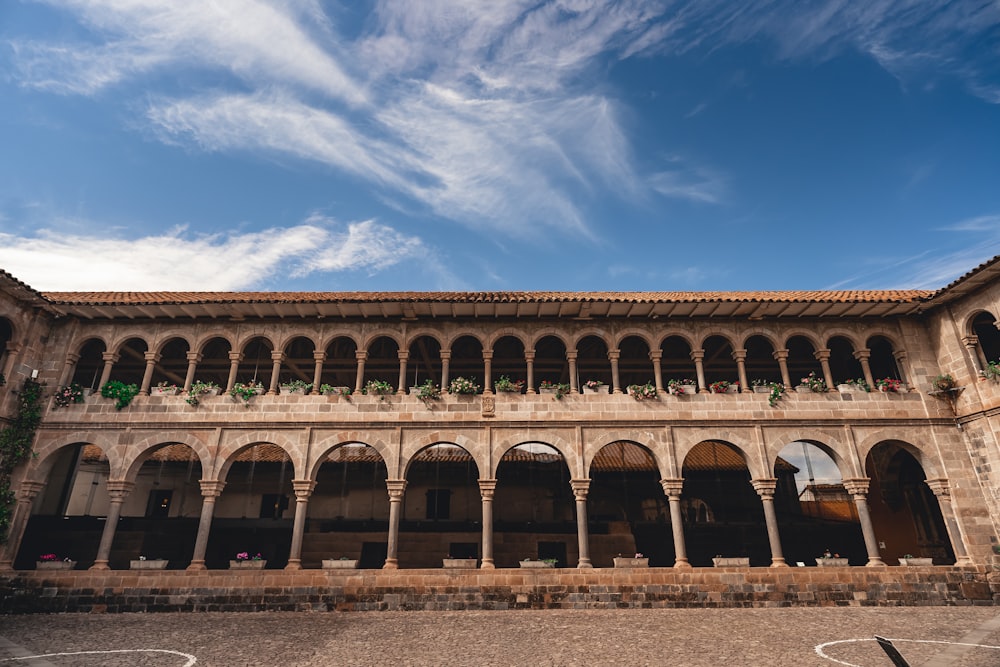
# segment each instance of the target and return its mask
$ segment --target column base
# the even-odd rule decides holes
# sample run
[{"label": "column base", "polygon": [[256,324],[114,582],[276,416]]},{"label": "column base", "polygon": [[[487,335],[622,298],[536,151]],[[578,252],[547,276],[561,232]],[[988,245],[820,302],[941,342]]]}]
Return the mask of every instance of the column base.
[{"label": "column base", "polygon": [[88,570],[95,570],[99,571],[110,570],[110,568],[107,560],[99,560],[94,562],[94,564]]},{"label": "column base", "polygon": [[876,557],[869,559],[866,565],[868,567],[887,567],[886,563],[881,560],[883,559]]},{"label": "column base", "polygon": [[[958,558],[956,561],[955,566],[974,566],[972,559],[966,556],[967,557]],[[3,569],[3,564],[0,562],[0,569]]]},{"label": "column base", "polygon": [[788,567],[788,565],[784,558],[772,558],[772,562],[770,567],[775,568]]},{"label": "column base", "polygon": [[204,560],[198,560],[196,561],[192,561],[186,569],[186,571],[203,571],[207,570]]},{"label": "column base", "polygon": [[587,559],[580,559],[577,566],[578,569],[592,569],[593,566],[589,558]]},{"label": "column base", "polygon": [[13,565],[12,561],[0,561],[0,571],[13,571]]},{"label": "column base", "polygon": [[384,564],[382,569],[386,569],[389,570],[394,569],[398,569],[398,559],[394,558],[387,558]]},{"label": "column base", "polygon": [[483,559],[480,566],[480,569],[495,569],[495,565],[493,559]]},{"label": "column base", "polygon": [[301,570],[302,568],[301,564],[301,560],[295,559],[297,560],[289,560],[284,569],[285,571],[294,570]]},{"label": "column base", "polygon": [[676,559],[673,567],[679,569],[691,569],[692,567],[687,559],[683,558],[684,559]]}]

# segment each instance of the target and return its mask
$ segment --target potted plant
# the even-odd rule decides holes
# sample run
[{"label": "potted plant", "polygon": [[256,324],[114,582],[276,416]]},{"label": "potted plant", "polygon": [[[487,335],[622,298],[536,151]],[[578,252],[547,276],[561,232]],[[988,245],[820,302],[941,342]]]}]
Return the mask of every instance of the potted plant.
[{"label": "potted plant", "polygon": [[439,400],[441,397],[441,392],[440,387],[429,378],[420,385],[411,389],[411,394],[415,394],[421,401]]},{"label": "potted plant", "polygon": [[877,389],[881,392],[886,393],[896,393],[901,392],[905,388],[901,380],[886,377],[876,380],[875,384]]},{"label": "potted plant", "polygon": [[916,557],[908,553],[898,559],[899,565],[904,566],[929,566],[933,564],[933,558],[929,557]]},{"label": "potted plant", "polygon": [[311,391],[313,384],[300,379],[296,379],[286,383],[281,383],[280,388],[282,394],[293,394],[297,393],[305,395]]},{"label": "potted plant", "polygon": [[645,568],[649,567],[649,558],[644,556],[642,553],[636,553],[634,557],[623,557],[619,554],[618,556],[613,558],[613,563],[615,568]]},{"label": "potted plant", "polygon": [[749,557],[725,557],[718,555],[712,559],[714,567],[749,567]]},{"label": "potted plant", "polygon": [[720,381],[714,382],[709,385],[709,389],[711,393],[719,394],[726,393],[738,393],[739,389],[739,382]]},{"label": "potted plant", "polygon": [[188,390],[188,396],[185,400],[189,405],[196,406],[200,403],[201,397],[209,395],[218,395],[221,390],[217,383],[210,381],[208,382],[196,381],[191,384]]},{"label": "potted plant", "polygon": [[688,379],[672,379],[667,382],[668,393],[675,395],[692,395],[697,393],[697,384],[694,380]]},{"label": "potted plant", "polygon": [[448,388],[449,394],[466,395],[471,395],[478,394],[482,387],[476,383],[474,377],[468,378],[459,376],[450,381]]},{"label": "potted plant", "polygon": [[519,567],[536,569],[541,568],[554,568],[557,563],[557,559],[547,559],[533,560],[529,557],[519,561]]},{"label": "potted plant", "polygon": [[545,394],[553,394],[558,401],[569,392],[571,386],[567,383],[557,383],[546,380],[544,380],[540,383],[539,392]]},{"label": "potted plant", "polygon": [[47,553],[39,556],[36,562],[36,569],[41,570],[70,570],[74,569],[76,565],[76,561],[66,558],[61,558],[53,553]]},{"label": "potted plant", "polygon": [[583,383],[583,392],[586,394],[590,394],[607,393],[606,386],[602,381],[591,379]]},{"label": "potted plant", "polygon": [[815,559],[816,565],[824,567],[841,567],[848,566],[849,562],[846,557],[842,557],[837,553],[832,553],[828,548],[820,557]]},{"label": "potted plant", "polygon": [[956,388],[957,384],[953,377],[949,374],[943,374],[935,376],[932,381],[932,386],[934,391],[941,392],[949,391]]},{"label": "potted plant", "polygon": [[651,382],[647,382],[641,385],[637,384],[632,384],[627,387],[627,391],[635,400],[639,401],[657,399],[657,391],[655,385]]},{"label": "potted plant", "polygon": [[450,555],[449,555],[443,559],[443,568],[448,569],[476,569],[478,562],[478,558],[454,558]]},{"label": "potted plant", "polygon": [[130,560],[130,570],[160,570],[165,569],[169,561],[165,559],[147,559],[145,555],[141,555],[136,559]]},{"label": "potted plant", "polygon": [[337,559],[322,559],[322,569],[330,570],[331,569],[356,569],[358,565],[358,559],[351,559],[345,556],[343,556]]},{"label": "potted plant", "polygon": [[180,392],[180,388],[175,384],[170,383],[166,381],[161,381],[151,388],[150,393],[152,395],[168,396],[176,395]]},{"label": "potted plant", "polygon": [[844,382],[837,385],[838,391],[842,393],[863,392],[870,392],[871,388],[864,378],[859,378],[855,379],[849,379]]},{"label": "potted plant", "polygon": [[236,554],[235,559],[229,561],[229,565],[230,569],[262,569],[266,566],[267,560],[263,558],[259,552],[251,556],[247,550]]},{"label": "potted plant", "polygon": [[980,373],[981,380],[985,380],[987,379],[996,381],[1000,380],[1000,361],[989,361],[984,369]]},{"label": "potted plant", "polygon": [[800,383],[796,388],[796,392],[805,392],[824,393],[828,391],[828,388],[825,379],[817,375],[815,371],[808,374],[808,376],[801,378]]},{"label": "potted plant", "polygon": [[72,384],[59,387],[56,391],[53,398],[55,408],[63,407],[67,407],[72,404],[84,403],[84,394],[82,386],[77,383]]},{"label": "potted plant", "polygon": [[395,390],[391,384],[384,380],[373,379],[366,382],[361,392],[366,395],[373,395],[378,396],[380,401],[384,400],[386,396],[395,393]]},{"label": "potted plant", "polygon": [[242,400],[246,408],[251,398],[256,395],[262,393],[264,389],[262,383],[253,381],[246,383],[236,382],[228,393],[235,400]]},{"label": "potted plant", "polygon": [[138,394],[138,386],[135,384],[126,384],[120,381],[112,380],[102,386],[100,390],[101,396],[105,398],[110,398],[115,400],[115,406],[116,410],[120,410],[128,406],[133,398]]},{"label": "potted plant", "polygon": [[506,375],[502,375],[494,384],[494,390],[498,393],[522,393],[526,384],[525,380],[512,380]]},{"label": "potted plant", "polygon": [[346,386],[336,386],[324,383],[320,385],[320,394],[327,396],[332,396],[341,397],[349,400],[352,394],[352,390]]}]

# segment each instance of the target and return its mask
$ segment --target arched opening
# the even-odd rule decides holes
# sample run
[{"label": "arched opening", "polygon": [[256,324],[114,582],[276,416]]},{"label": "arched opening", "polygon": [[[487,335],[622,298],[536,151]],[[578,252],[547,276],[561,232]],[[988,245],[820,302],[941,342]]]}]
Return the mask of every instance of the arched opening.
[{"label": "arched opening", "polygon": [[842,475],[836,463],[824,446],[804,441],[788,443],[780,452],[774,466],[774,476],[778,480],[774,499],[784,555],[789,563],[801,562],[811,565],[828,550],[831,555],[849,559],[850,565],[865,565],[868,558],[855,503],[843,484]]},{"label": "arched opening", "polygon": [[483,348],[481,342],[473,336],[462,336],[453,342],[451,349],[451,360],[449,370],[449,381],[462,377],[473,381],[473,383],[482,386],[485,376],[484,371]]},{"label": "arched opening", "polygon": [[748,338],[745,344],[745,348],[747,353],[745,363],[747,375],[751,385],[762,386],[772,383],[783,383],[780,368],[774,356],[774,346],[765,336],[755,335]]},{"label": "arched opening", "polygon": [[513,382],[526,381],[527,367],[524,344],[517,338],[513,336],[504,336],[495,342],[493,346],[492,371],[492,380],[495,384],[501,377],[505,376]]},{"label": "arched opening", "polygon": [[130,338],[118,348],[118,360],[114,362],[109,380],[116,380],[128,384],[140,385],[144,376],[146,364],[145,353],[149,350],[146,341],[139,338]]},{"label": "arched opening", "polygon": [[53,454],[44,491],[36,497],[15,563],[16,569],[33,569],[35,562],[41,554],[54,554],[60,559],[68,558],[77,562],[77,569],[87,569],[95,560],[110,502],[107,486],[110,475],[109,461],[105,453],[99,446],[86,443],[77,443],[61,448]]},{"label": "arched opening", "polygon": [[694,566],[711,566],[713,557],[720,555],[726,557],[749,557],[751,565],[763,566],[771,564],[771,555],[761,501],[750,483],[751,477],[743,454],[732,445],[719,441],[703,441],[695,446],[685,457],[682,469],[684,481],[682,496],[682,512],[689,562]]},{"label": "arched opening", "polygon": [[85,342],[79,351],[79,358],[75,365],[71,383],[76,383],[87,389],[95,392],[98,388],[104,365],[103,355],[106,350],[104,342],[98,339],[92,339]]},{"label": "arched opening", "polygon": [[883,378],[902,379],[895,357],[892,343],[886,338],[882,336],[873,336],[866,342],[870,352],[869,364],[873,377],[876,381]]},{"label": "arched opening", "polygon": [[236,382],[245,383],[258,383],[263,385],[264,389],[269,389],[272,372],[272,354],[273,348],[271,342],[263,337],[254,337],[243,347],[243,357],[239,365],[236,377]]},{"label": "arched opening", "polygon": [[1000,362],[1000,332],[995,324],[996,319],[991,312],[981,312],[972,321],[972,332],[978,339],[978,350],[980,354],[980,370],[985,369],[988,362]]},{"label": "arched opening", "polygon": [[231,346],[227,339],[217,337],[209,340],[201,347],[201,359],[198,363],[193,381],[206,383],[212,382],[224,389],[226,388],[231,364],[229,357]]},{"label": "arched opening", "polygon": [[154,387],[161,384],[183,387],[187,370],[187,353],[189,349],[187,341],[181,338],[171,338],[160,348],[160,359],[154,366],[154,370],[151,379],[151,386]]},{"label": "arched opening", "polygon": [[9,345],[13,338],[13,327],[10,321],[5,318],[0,318],[0,373],[4,373],[9,353]]},{"label": "arched opening", "polygon": [[267,562],[268,569],[285,567],[289,556],[294,510],[294,494],[291,481],[294,476],[294,468],[290,458],[283,448],[271,443],[258,443],[242,448],[232,458],[225,480],[226,484],[216,503],[205,559],[207,568],[225,568],[238,552],[260,553]]},{"label": "arched opening", "polygon": [[623,339],[619,344],[619,375],[622,388],[634,384],[642,385],[654,382],[654,372],[649,353],[650,349],[646,341],[637,336],[630,336]]},{"label": "arched opening", "polygon": [[375,569],[383,567],[387,553],[389,503],[386,484],[387,472],[385,462],[375,448],[361,442],[350,442],[336,447],[325,455],[316,475],[316,487],[310,498],[301,557],[303,567],[320,567],[322,559],[357,559],[359,568]]},{"label": "arched opening", "polygon": [[342,336],[333,339],[326,347],[326,357],[321,375],[321,385],[325,384],[334,387],[354,389],[357,375],[357,347],[353,339]]},{"label": "arched opening", "polygon": [[710,385],[715,382],[723,381],[738,384],[739,380],[737,365],[733,355],[733,348],[730,342],[722,336],[715,335],[707,338],[703,343],[705,380]]},{"label": "arched opening", "polygon": [[841,336],[836,336],[829,339],[828,346],[830,353],[829,362],[832,376],[835,384],[842,384],[850,380],[864,380],[863,370],[860,361],[854,357],[854,347],[850,340]]},{"label": "arched opening", "polygon": [[[293,339],[284,346],[284,357],[278,382],[283,384],[298,381],[313,384],[315,361],[313,355],[315,351],[315,344],[310,338],[300,336]],[[318,391],[318,386],[314,389]]]},{"label": "arched opening", "polygon": [[500,460],[496,474],[497,482],[494,500],[494,559],[496,567],[517,567],[519,561],[526,559],[555,559],[558,567],[565,567],[578,562],[579,556],[575,515],[575,501],[570,483],[569,468],[560,452],[547,444],[536,442],[525,442],[508,449]]},{"label": "arched opening", "polygon": [[482,507],[478,481],[478,468],[472,456],[464,448],[452,443],[438,443],[422,449],[412,460],[406,474],[407,483],[400,526],[398,557],[400,567],[432,568],[441,566],[444,558],[481,558]]},{"label": "arched opening", "polygon": [[441,345],[436,339],[430,336],[420,336],[410,344],[408,351],[408,374],[409,386],[417,387],[429,379],[440,388],[442,378]]},{"label": "arched opening", "polygon": [[675,556],[667,500],[659,483],[660,475],[654,457],[647,448],[633,442],[620,441],[607,444],[599,450],[592,461],[590,471],[591,484],[588,495],[588,517],[591,524],[600,529],[598,536],[591,536],[591,560],[596,567],[609,567],[613,565],[613,558],[620,555],[630,557],[639,552],[649,558],[651,566],[667,566],[673,564]]},{"label": "arched opening", "polygon": [[685,339],[679,336],[668,336],[661,345],[662,354],[661,367],[664,384],[668,386],[671,381],[677,381],[683,384],[697,384],[695,364],[691,356],[691,347]]},{"label": "arched opening", "polygon": [[577,388],[591,380],[601,381],[604,385],[611,387],[613,381],[607,345],[603,339],[597,336],[591,335],[580,340],[577,345]]},{"label": "arched opening", "polygon": [[570,380],[565,344],[559,338],[552,336],[545,336],[537,342],[535,348],[534,377],[536,388],[543,382],[558,384],[569,384]]},{"label": "arched opening", "polygon": [[815,355],[815,347],[805,336],[794,336],[787,341],[788,356],[787,363],[789,375],[793,385],[806,384],[803,380],[807,378],[813,373],[816,378],[824,379],[822,367]]},{"label": "arched opening", "polygon": [[925,482],[926,477],[921,465],[908,446],[898,441],[885,441],[873,447],[866,458],[865,467],[870,480],[868,502],[874,529],[880,543],[885,545],[882,555],[888,564],[895,564],[897,559],[908,554],[918,557],[932,557],[935,564],[951,564],[956,561],[937,499]]}]

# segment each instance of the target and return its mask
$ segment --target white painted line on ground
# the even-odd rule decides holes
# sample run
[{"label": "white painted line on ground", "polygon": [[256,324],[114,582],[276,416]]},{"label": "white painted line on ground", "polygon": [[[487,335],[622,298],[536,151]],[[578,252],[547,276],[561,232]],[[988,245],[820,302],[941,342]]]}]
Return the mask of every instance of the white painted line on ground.
[{"label": "white painted line on ground", "polygon": [[162,653],[180,656],[189,659],[182,667],[190,667],[196,664],[197,660],[195,656],[177,651],[160,649],[121,649],[119,650],[103,650],[49,653],[43,654],[5,658],[0,658],[0,662],[5,662],[25,660],[40,658],[65,656],[86,655],[114,654],[127,653]]},{"label": "white painted line on ground", "polygon": [[[837,640],[816,645],[814,649],[819,656],[835,663],[849,667],[864,667],[864,666],[835,659],[824,652],[824,648],[835,645],[847,643],[868,642],[875,642],[874,638],[856,638],[852,639]],[[954,646],[1000,650],[1000,646],[960,642],[955,642],[938,640],[899,639],[894,638],[890,639],[894,644],[902,642],[932,644],[941,644]]]}]

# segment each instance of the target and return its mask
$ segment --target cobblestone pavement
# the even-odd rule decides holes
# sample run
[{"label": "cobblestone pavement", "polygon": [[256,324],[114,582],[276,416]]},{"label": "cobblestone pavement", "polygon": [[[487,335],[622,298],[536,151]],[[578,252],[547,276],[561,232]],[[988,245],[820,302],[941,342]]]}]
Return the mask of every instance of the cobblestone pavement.
[{"label": "cobblestone pavement", "polygon": [[[204,613],[0,616],[0,664],[36,667],[163,667],[270,666],[327,667],[331,665],[529,665],[533,667],[586,665],[775,666],[892,666],[890,661],[871,639],[875,633],[889,638],[991,645],[994,649],[943,643],[896,642],[911,667],[983,667],[1000,665],[1000,610],[990,607],[919,607],[915,608],[800,608],[656,610],[595,610],[327,613]],[[124,649],[161,649],[178,653],[99,653],[10,660],[16,656]],[[851,639],[864,640],[826,646],[827,660],[816,653],[816,644]]]}]

